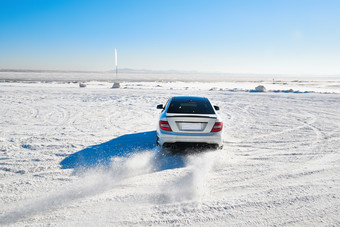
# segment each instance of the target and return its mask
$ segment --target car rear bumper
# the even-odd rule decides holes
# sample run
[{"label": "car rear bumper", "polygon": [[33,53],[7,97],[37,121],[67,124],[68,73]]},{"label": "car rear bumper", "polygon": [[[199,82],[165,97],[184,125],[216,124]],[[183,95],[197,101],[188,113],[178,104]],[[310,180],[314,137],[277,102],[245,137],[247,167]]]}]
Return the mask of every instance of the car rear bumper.
[{"label": "car rear bumper", "polygon": [[163,144],[187,143],[195,143],[199,144],[203,143],[207,144],[218,145],[220,148],[223,144],[222,131],[218,132],[206,133],[184,133],[166,132],[162,130],[161,130],[157,132],[158,139],[158,143],[163,146]]}]

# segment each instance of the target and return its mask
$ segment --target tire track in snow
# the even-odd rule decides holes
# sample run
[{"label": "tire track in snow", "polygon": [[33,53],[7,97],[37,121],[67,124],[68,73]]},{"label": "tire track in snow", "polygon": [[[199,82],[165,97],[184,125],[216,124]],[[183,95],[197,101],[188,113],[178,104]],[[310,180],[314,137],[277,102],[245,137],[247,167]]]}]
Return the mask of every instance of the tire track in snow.
[{"label": "tire track in snow", "polygon": [[[265,135],[255,135],[251,137],[249,142],[230,142],[226,144],[226,148],[231,145],[232,150],[241,149],[239,152],[235,153],[240,155],[246,151],[246,156],[234,157],[240,162],[240,166],[247,164],[254,166],[254,169],[259,170],[261,165],[268,166],[272,166],[268,162],[274,161],[278,155],[286,158],[292,157],[293,162],[287,161],[282,166],[278,166],[274,169],[269,169],[263,168],[263,172],[257,173],[254,177],[250,178],[245,181],[241,178],[234,182],[235,186],[230,188],[227,192],[237,191],[245,195],[249,195],[263,192],[263,187],[266,188],[266,182],[280,182],[277,186],[279,189],[283,185],[296,185],[308,183],[312,180],[315,181],[322,180],[322,176],[328,175],[331,176],[336,172],[334,168],[325,169],[319,166],[327,164],[332,158],[326,156],[332,156],[323,152],[327,146],[327,135],[315,126],[315,122],[319,119],[318,112],[312,114],[304,108],[284,109],[279,106],[269,104],[275,112],[285,115],[287,113],[293,118],[288,120],[292,127],[276,132],[271,132]],[[266,116],[266,112],[254,111],[251,101],[248,109],[243,109],[243,115],[249,117],[249,124],[243,125],[244,121],[233,121],[237,124],[232,128],[243,127],[247,127],[254,122],[254,119]],[[284,140],[283,143],[275,144],[279,136],[290,138],[291,144]],[[291,137],[296,134],[301,131],[301,135],[306,134],[306,138]],[[231,108],[231,116],[239,114],[234,108]],[[244,190],[250,185],[254,185],[258,189]],[[308,146],[308,149],[302,147],[303,145]],[[277,120],[282,123],[282,118]],[[297,154],[300,149],[302,154]],[[276,147],[281,149],[281,151],[275,149]],[[269,149],[269,153],[264,151]],[[273,120],[270,116],[267,118]],[[271,148],[273,154],[270,153]],[[295,146],[294,151],[292,148]],[[282,105],[285,107],[288,105]]]}]

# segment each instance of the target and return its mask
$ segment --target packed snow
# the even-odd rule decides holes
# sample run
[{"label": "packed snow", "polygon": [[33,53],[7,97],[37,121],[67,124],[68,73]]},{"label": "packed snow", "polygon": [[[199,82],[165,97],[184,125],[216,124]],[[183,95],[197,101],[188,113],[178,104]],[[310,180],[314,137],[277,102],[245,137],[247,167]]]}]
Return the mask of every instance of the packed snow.
[{"label": "packed snow", "polygon": [[[0,226],[157,226],[172,225],[179,226],[335,226],[340,225],[340,92],[339,80],[294,80],[279,81],[235,80],[210,82],[150,81],[122,81],[120,89],[110,89],[113,83],[106,81],[82,81],[87,87],[80,87],[78,82],[51,80],[12,81],[14,78],[0,82]],[[170,154],[155,145],[155,130],[159,113],[155,105],[164,104],[169,97],[178,95],[207,96],[214,105],[220,106],[219,113],[224,120],[224,149]],[[266,89],[261,92],[251,92],[261,85]]]}]

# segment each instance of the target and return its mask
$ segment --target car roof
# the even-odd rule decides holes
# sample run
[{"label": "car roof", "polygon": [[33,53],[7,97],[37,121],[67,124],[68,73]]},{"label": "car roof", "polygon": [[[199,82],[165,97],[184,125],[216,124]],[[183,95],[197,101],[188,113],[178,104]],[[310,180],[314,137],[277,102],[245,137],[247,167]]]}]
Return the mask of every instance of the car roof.
[{"label": "car roof", "polygon": [[186,102],[187,100],[187,102],[192,101],[201,102],[205,102],[209,100],[205,97],[193,96],[175,96],[171,98],[173,99],[172,100],[178,101],[182,101]]}]

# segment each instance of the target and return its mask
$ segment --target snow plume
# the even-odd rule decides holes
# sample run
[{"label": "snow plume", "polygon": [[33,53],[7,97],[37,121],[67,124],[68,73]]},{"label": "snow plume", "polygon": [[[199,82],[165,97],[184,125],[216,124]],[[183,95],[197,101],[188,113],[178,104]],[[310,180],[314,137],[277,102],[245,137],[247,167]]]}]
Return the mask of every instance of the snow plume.
[{"label": "snow plume", "polygon": [[65,188],[61,188],[55,193],[46,196],[46,197],[32,201],[20,207],[15,209],[0,217],[0,226],[17,222],[21,219],[43,212],[59,208],[75,201],[76,200],[102,193],[118,185],[123,180],[129,177],[150,173],[154,168],[155,153],[151,151],[145,151],[147,152],[133,153],[127,157],[117,157],[113,158],[110,167],[100,167],[88,170],[81,174],[81,178]]},{"label": "snow plume", "polygon": [[209,172],[212,168],[216,159],[216,152],[208,152],[200,154],[187,156],[186,166],[187,170],[185,173],[185,175],[174,180],[170,185],[166,185],[163,189],[165,202],[178,202],[186,200],[200,200],[203,195],[207,192],[207,176]]}]

